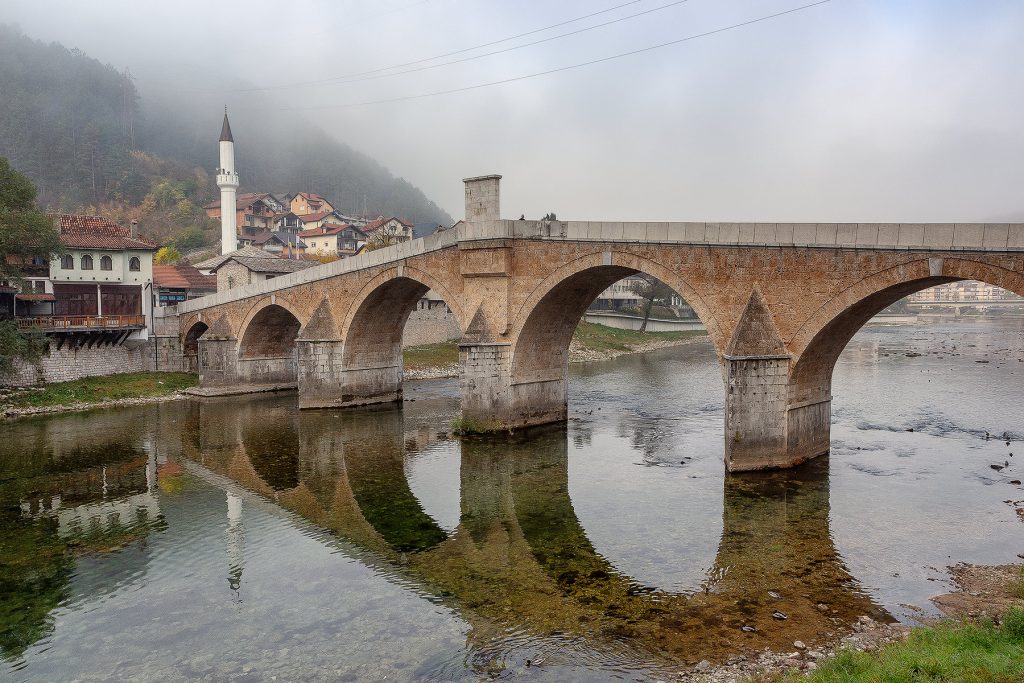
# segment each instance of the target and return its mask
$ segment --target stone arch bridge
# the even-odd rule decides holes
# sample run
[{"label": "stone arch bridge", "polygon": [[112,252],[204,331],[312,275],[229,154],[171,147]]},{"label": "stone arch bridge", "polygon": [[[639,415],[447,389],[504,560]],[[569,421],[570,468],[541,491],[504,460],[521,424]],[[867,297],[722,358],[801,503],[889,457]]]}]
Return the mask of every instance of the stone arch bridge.
[{"label": "stone arch bridge", "polygon": [[829,451],[832,371],[836,360],[855,332],[879,311],[916,290],[964,279],[981,280],[1024,296],[1024,224],[825,224],[649,223],[501,220],[499,214],[499,175],[465,180],[466,218],[454,228],[420,239],[180,304],[164,322],[187,357],[196,359],[203,393],[225,393],[298,386],[300,408],[336,408],[401,400],[402,388],[401,336],[405,321],[423,294],[432,289],[450,306],[462,330],[460,353],[463,420],[488,429],[508,429],[566,419],[568,347],[574,330],[588,305],[611,283],[636,272],[652,275],[674,288],[701,317],[723,369],[726,397],[725,462],[731,471],[789,467]]}]

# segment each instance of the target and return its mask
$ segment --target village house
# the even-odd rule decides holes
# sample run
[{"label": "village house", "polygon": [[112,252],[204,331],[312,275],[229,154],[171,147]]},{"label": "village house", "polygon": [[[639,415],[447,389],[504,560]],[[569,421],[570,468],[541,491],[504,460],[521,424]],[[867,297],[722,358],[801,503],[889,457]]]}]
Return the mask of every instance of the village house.
[{"label": "village house", "polygon": [[202,272],[216,275],[218,292],[262,281],[317,265],[315,261],[282,258],[258,248],[250,246],[226,254],[222,254],[197,264],[196,268]]},{"label": "village house", "polygon": [[366,242],[366,236],[360,229],[350,225],[325,224],[320,227],[302,231],[298,235],[307,246],[309,253],[326,256],[338,256],[342,257],[355,254]]},{"label": "village house", "polygon": [[396,243],[409,241],[413,239],[414,224],[405,219],[394,217],[385,217],[381,216],[362,227],[362,231],[366,234],[368,242],[374,242],[386,245]]},{"label": "village house", "polygon": [[[286,211],[285,205],[269,193],[245,193],[236,198],[236,223],[239,243],[243,245],[251,244],[257,234],[275,229],[276,218]],[[218,200],[203,206],[210,218],[219,219],[221,215],[221,202]]]},{"label": "village house", "polygon": [[304,192],[299,192],[288,197],[290,211],[300,216],[319,213],[328,213],[332,212],[336,209],[328,200],[321,196],[314,193]]},{"label": "village house", "polygon": [[[153,279],[153,255],[158,245],[133,235],[131,230],[101,217],[60,214],[53,217],[59,228],[61,241],[66,251],[49,264],[49,285],[43,284],[44,294],[52,287],[53,305],[49,323],[73,326],[77,322],[88,322],[87,318],[104,318],[105,327],[118,326],[145,328],[150,314],[150,295]],[[47,327],[44,320],[38,326]]]},{"label": "village house", "polygon": [[177,264],[173,265],[153,265],[153,289],[154,305],[159,306],[174,305],[181,302],[211,294],[217,291],[216,277],[211,275],[205,275],[193,266],[186,264]]},{"label": "village house", "polygon": [[296,233],[281,231],[276,232],[265,232],[258,235],[253,239],[252,245],[265,251],[280,256],[288,258],[299,256],[306,252],[306,245]]}]

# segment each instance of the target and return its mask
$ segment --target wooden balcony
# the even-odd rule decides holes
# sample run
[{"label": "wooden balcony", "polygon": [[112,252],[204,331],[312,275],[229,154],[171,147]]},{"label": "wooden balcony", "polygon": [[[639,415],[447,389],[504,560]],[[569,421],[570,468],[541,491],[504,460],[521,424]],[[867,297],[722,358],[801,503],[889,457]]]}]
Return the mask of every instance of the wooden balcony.
[{"label": "wooden balcony", "polygon": [[90,331],[143,329],[147,326],[145,316],[141,315],[80,316],[62,316],[56,315],[16,319],[19,329],[47,331]]}]

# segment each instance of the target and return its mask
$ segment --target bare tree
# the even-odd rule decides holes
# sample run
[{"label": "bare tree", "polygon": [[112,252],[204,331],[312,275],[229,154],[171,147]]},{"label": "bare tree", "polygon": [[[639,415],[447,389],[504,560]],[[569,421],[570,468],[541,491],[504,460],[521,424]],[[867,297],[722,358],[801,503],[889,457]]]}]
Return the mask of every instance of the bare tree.
[{"label": "bare tree", "polygon": [[674,290],[658,279],[642,274],[630,287],[630,291],[635,294],[643,300],[643,319],[639,332],[646,332],[647,325],[655,302],[660,302],[667,305],[671,300]]}]

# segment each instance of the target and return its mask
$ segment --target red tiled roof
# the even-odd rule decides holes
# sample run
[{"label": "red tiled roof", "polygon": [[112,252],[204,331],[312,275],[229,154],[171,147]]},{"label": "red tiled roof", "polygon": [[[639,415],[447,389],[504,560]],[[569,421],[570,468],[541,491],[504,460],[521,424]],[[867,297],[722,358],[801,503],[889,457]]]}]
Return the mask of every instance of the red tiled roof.
[{"label": "red tiled roof", "polygon": [[58,214],[51,216],[59,228],[61,243],[70,248],[121,250],[125,249],[148,250],[155,250],[159,247],[150,241],[137,237],[132,237],[130,230],[104,218],[95,216]]},{"label": "red tiled roof", "polygon": [[153,265],[153,276],[154,284],[159,287],[182,289],[204,290],[215,291],[217,287],[217,280],[215,275],[203,275],[194,266],[183,264],[176,265]]},{"label": "red tiled roof", "polygon": [[321,220],[326,217],[332,214],[332,210],[327,212],[322,212],[300,215],[298,215],[299,220],[305,222],[313,222]]},{"label": "red tiled roof", "polygon": [[393,220],[408,228],[414,227],[413,224],[406,219],[394,217],[379,217],[366,225],[362,228],[364,232],[368,232],[379,229],[379,228]]},{"label": "red tiled roof", "polygon": [[[247,208],[256,202],[269,196],[269,193],[245,193],[236,197],[236,211]],[[220,200],[216,200],[203,206],[204,209],[209,209],[220,208],[221,204]]]},{"label": "red tiled roof", "polygon": [[353,226],[345,225],[325,224],[318,228],[313,228],[301,231],[297,234],[301,238],[330,235],[335,235]]}]

